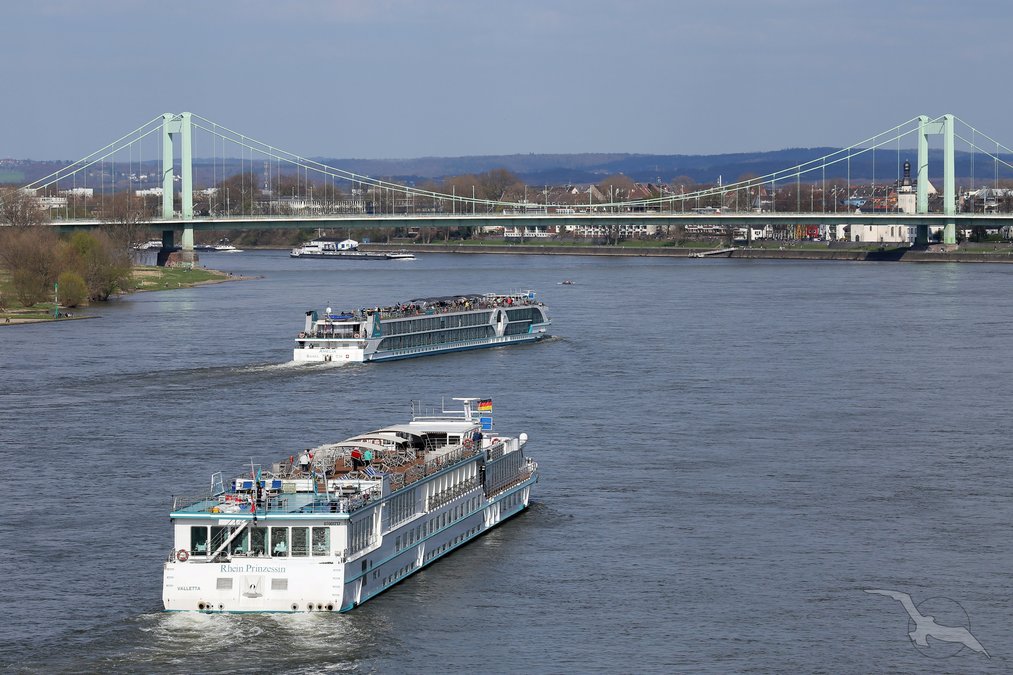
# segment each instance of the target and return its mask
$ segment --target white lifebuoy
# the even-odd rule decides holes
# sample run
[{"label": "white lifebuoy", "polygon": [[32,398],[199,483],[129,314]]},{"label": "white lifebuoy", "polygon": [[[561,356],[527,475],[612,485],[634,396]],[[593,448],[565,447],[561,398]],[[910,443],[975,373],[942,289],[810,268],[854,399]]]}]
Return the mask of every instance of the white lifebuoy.
[{"label": "white lifebuoy", "polygon": [[176,552],[176,558],[177,560],[182,563],[187,561],[189,557],[189,553],[186,549],[182,549]]}]

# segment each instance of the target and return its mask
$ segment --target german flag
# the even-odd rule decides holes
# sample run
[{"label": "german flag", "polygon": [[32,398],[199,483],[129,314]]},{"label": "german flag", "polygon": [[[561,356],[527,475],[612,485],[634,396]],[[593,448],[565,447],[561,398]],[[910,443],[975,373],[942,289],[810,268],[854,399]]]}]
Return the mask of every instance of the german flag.
[{"label": "german flag", "polygon": [[492,399],[483,399],[478,401],[477,406],[477,411],[492,411]]}]

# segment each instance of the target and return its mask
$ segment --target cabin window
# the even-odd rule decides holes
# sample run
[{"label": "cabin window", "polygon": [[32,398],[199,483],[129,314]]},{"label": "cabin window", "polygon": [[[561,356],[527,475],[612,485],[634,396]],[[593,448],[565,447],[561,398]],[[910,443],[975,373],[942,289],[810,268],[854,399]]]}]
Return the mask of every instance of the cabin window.
[{"label": "cabin window", "polygon": [[205,526],[192,526],[190,534],[190,551],[194,554],[202,554],[206,555],[208,552],[207,546],[208,542],[208,528]]},{"label": "cabin window", "polygon": [[256,556],[261,556],[266,555],[267,545],[267,528],[252,528],[250,531],[250,554]]},{"label": "cabin window", "polygon": [[283,557],[288,555],[288,529],[284,527],[271,527],[271,556]]},{"label": "cabin window", "polygon": [[312,530],[312,548],[314,556],[325,556],[330,554],[330,545],[329,538],[330,528],[326,527],[314,527]]},{"label": "cabin window", "polygon": [[232,588],[233,582],[232,578],[224,578],[221,577],[217,578],[216,589],[219,590],[231,590]]},{"label": "cabin window", "polygon": [[309,545],[308,532],[309,528],[305,527],[293,527],[291,530],[291,556],[309,556]]}]

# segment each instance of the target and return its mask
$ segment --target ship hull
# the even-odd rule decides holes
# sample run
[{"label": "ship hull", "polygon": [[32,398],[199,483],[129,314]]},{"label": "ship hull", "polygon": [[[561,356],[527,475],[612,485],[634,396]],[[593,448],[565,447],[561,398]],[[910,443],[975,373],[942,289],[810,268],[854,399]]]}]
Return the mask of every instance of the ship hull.
[{"label": "ship hull", "polygon": [[546,337],[547,333],[536,333],[497,337],[437,345],[413,347],[397,350],[378,352],[374,344],[364,347],[336,342],[333,347],[315,348],[296,348],[293,353],[293,360],[300,363],[360,363],[374,361],[393,361],[432,355],[510,345],[536,342]]}]

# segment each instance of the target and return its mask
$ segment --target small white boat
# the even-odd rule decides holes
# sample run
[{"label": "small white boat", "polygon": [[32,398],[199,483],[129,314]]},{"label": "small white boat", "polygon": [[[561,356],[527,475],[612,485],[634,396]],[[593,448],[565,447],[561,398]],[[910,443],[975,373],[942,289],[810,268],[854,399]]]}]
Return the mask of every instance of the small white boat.
[{"label": "small white boat", "polygon": [[194,246],[194,250],[205,252],[221,252],[238,253],[243,251],[231,244],[227,238],[223,238],[216,244],[198,244]]}]

